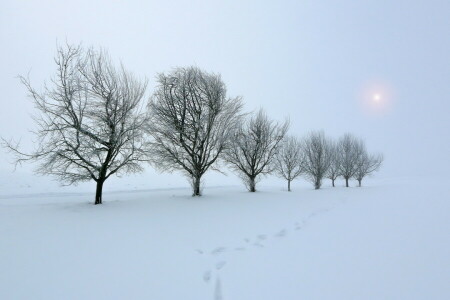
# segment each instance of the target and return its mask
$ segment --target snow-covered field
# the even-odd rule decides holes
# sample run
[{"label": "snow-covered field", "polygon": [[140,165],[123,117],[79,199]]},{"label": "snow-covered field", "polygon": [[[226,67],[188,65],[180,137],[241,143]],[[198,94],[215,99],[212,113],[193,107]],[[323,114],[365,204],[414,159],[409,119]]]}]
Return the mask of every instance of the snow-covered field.
[{"label": "snow-covered field", "polygon": [[295,182],[291,193],[284,191],[282,186],[268,187],[261,185],[258,193],[248,193],[241,186],[206,188],[202,198],[192,198],[188,189],[149,190],[105,193],[103,206],[93,206],[93,193],[62,193],[26,195],[20,189],[0,196],[0,299],[192,299],[267,300],[312,299],[450,299],[450,180],[391,179],[366,181],[363,188],[328,187],[315,192],[310,186]]}]

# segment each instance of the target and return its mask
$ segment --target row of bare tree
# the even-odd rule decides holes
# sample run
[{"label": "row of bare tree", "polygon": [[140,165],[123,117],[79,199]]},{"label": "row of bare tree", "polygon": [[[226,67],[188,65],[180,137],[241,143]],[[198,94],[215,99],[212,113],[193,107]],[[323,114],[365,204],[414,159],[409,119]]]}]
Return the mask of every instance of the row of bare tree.
[{"label": "row of bare tree", "polygon": [[337,141],[334,141],[326,137],[322,131],[313,132],[301,140],[291,136],[285,138],[277,151],[276,160],[274,164],[274,169],[279,176],[287,180],[289,192],[291,181],[302,175],[312,182],[315,189],[319,189],[324,178],[331,179],[333,188],[335,185],[335,180],[340,177],[344,178],[348,188],[349,184],[349,179],[353,178],[357,180],[360,187],[363,178],[371,174],[379,169],[384,157],[380,154],[369,154],[363,140],[356,137],[350,134],[346,134]]},{"label": "row of bare tree", "polygon": [[36,173],[53,176],[66,184],[94,180],[97,184],[95,204],[101,204],[103,184],[111,175],[139,172],[147,162],[160,171],[181,171],[187,176],[192,185],[194,196],[201,196],[201,177],[210,169],[221,171],[222,164],[226,164],[240,175],[250,192],[256,191],[256,183],[261,176],[275,172],[287,179],[290,191],[290,181],[303,174],[314,183],[315,188],[320,188],[323,177],[331,178],[333,182],[340,175],[347,180],[354,177],[361,183],[362,178],[379,168],[382,157],[368,155],[363,142],[347,134],[336,143],[327,140],[321,132],[311,134],[301,142],[293,137],[285,137],[289,126],[288,121],[277,123],[270,120],[262,110],[253,115],[243,114],[241,97],[229,98],[226,94],[226,87],[219,75],[205,72],[195,67],[177,68],[167,73],[158,73],[156,89],[148,101],[145,95],[147,81],[136,78],[122,66],[115,68],[106,52],[78,46],[67,45],[59,48],[55,58],[56,74],[48,85],[39,91],[32,87],[29,78],[19,77],[29,92],[38,112],[34,117],[37,125],[35,147],[31,153],[23,152],[13,140],[3,140],[3,145],[16,155],[16,162],[30,161],[38,163]]}]

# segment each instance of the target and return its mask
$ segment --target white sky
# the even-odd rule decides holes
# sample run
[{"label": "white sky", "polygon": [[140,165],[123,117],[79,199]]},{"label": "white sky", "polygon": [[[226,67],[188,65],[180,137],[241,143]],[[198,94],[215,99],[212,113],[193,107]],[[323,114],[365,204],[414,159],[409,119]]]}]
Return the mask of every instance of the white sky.
[{"label": "white sky", "polygon": [[[55,68],[53,61],[57,41],[105,47],[116,61],[121,60],[129,70],[150,80],[149,93],[153,90],[155,73],[167,71],[176,66],[196,65],[205,70],[221,73],[231,96],[243,95],[247,111],[264,107],[272,117],[280,120],[287,115],[292,120],[290,133],[300,136],[313,129],[322,129],[331,136],[337,137],[348,131],[365,138],[370,150],[384,152],[385,164],[379,176],[394,176],[430,174],[445,174],[450,168],[450,28],[450,1],[382,1],[378,0],[354,1],[113,1],[0,1],[0,102],[0,136],[21,138],[26,149],[31,146],[29,130],[33,129],[31,102],[16,76],[30,72],[31,81],[37,88],[54,74]],[[360,105],[366,99],[376,93],[380,94],[381,105],[388,99],[385,109],[373,108],[369,112]],[[0,172],[11,172],[10,158],[1,149]],[[184,178],[174,175],[157,177],[161,181],[178,181],[184,185]],[[205,175],[209,182],[223,182],[222,175],[210,173]],[[156,178],[150,169],[145,175]],[[29,168],[24,167],[21,172],[28,172]]]}]

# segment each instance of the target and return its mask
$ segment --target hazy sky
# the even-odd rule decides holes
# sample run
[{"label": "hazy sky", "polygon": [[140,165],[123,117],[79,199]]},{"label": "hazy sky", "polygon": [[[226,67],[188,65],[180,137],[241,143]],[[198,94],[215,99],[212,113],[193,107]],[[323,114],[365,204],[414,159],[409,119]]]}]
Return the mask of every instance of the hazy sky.
[{"label": "hazy sky", "polygon": [[[106,48],[114,59],[136,74],[149,79],[149,93],[153,90],[155,74],[178,66],[195,65],[205,70],[220,73],[227,86],[230,96],[243,96],[248,111],[264,107],[270,116],[280,120],[287,116],[291,119],[290,133],[300,136],[313,129],[321,129],[334,138],[348,131],[365,138],[370,150],[384,152],[386,160],[380,176],[419,175],[423,173],[445,174],[450,168],[450,1],[394,1],[367,0],[363,1],[113,1],[12,1],[0,0],[0,87],[1,93],[0,136],[21,138],[25,147],[29,147],[33,123],[30,117],[33,108],[16,76],[29,73],[34,87],[39,87],[56,72],[53,60],[57,42],[82,43]],[[0,155],[0,169],[3,173],[11,171],[6,154]],[[163,176],[159,180],[179,180],[184,183],[179,175]],[[380,99],[378,104],[372,101],[378,92]]]}]

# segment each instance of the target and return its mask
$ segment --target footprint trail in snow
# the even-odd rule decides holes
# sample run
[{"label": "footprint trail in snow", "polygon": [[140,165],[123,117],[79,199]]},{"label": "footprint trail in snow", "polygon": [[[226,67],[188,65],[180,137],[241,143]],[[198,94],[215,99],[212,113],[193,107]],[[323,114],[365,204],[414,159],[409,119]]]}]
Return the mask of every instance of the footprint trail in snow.
[{"label": "footprint trail in snow", "polygon": [[[278,241],[282,238],[287,237],[289,231],[285,227],[272,235],[261,233],[257,235],[252,239],[248,237],[241,239],[244,244],[233,247],[218,246],[209,251],[205,251],[201,249],[195,249],[195,252],[200,255],[205,255],[214,258],[215,261],[214,266],[204,272],[202,278],[205,283],[209,283],[214,275],[216,279],[214,289],[214,299],[223,299],[222,294],[221,283],[219,275],[220,271],[227,265],[227,261],[219,258],[225,253],[236,252],[242,252],[249,250],[248,246],[252,246],[253,249],[258,248],[260,249],[265,248],[265,243],[268,243],[272,241]],[[319,215],[334,209],[337,205],[332,205],[331,207],[319,209],[312,212],[301,220],[294,223],[293,226],[293,231],[299,231],[305,227],[312,218]]]}]

